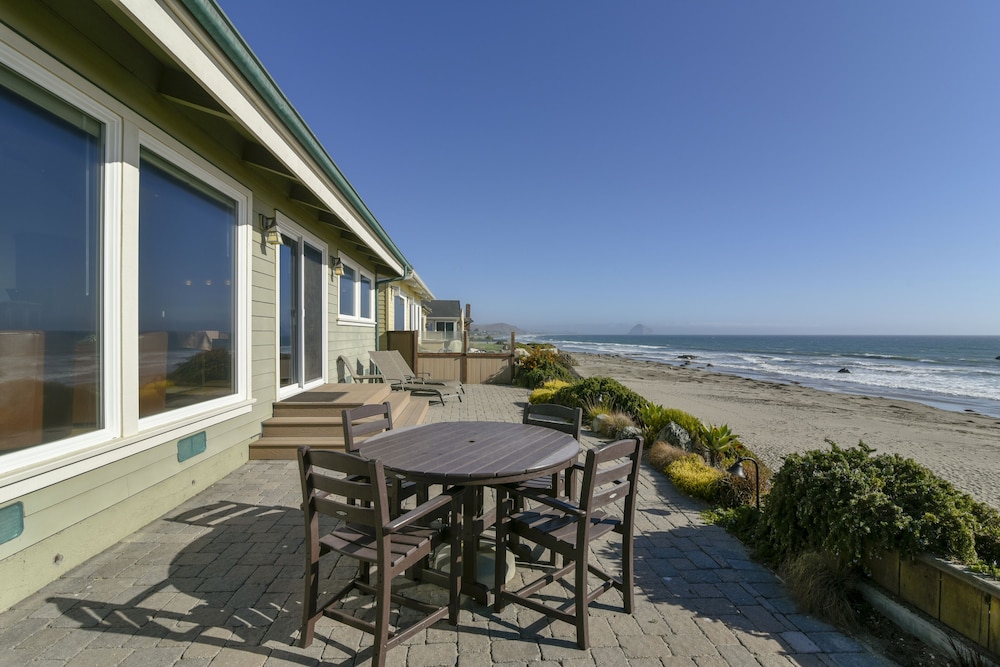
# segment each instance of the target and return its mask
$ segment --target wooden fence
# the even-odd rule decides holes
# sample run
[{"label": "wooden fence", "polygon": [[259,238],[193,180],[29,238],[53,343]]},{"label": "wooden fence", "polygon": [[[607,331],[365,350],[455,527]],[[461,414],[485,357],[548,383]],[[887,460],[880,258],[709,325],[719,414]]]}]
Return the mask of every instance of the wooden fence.
[{"label": "wooden fence", "polygon": [[398,350],[416,374],[425,373],[437,379],[456,380],[469,384],[511,384],[513,380],[515,337],[511,332],[509,344],[506,349],[499,352],[469,352],[470,348],[468,334],[463,335],[462,352],[423,353],[419,351],[417,333],[413,331],[388,331],[386,335],[387,349]]}]

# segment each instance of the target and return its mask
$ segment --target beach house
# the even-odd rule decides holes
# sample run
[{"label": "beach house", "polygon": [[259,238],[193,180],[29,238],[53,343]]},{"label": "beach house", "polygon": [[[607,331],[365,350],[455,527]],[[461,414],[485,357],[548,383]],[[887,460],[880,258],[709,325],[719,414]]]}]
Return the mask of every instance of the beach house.
[{"label": "beach house", "polygon": [[0,582],[0,611],[241,466],[278,401],[335,380],[337,356],[362,357],[391,329],[422,331],[430,291],[213,0],[33,0],[1,3],[0,22],[0,187],[6,207],[0,219]]}]

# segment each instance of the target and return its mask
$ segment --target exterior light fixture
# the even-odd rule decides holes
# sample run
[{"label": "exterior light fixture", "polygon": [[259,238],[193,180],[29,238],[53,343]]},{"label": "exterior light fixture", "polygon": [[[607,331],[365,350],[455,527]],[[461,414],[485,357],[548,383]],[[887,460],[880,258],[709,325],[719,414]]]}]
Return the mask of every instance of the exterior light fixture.
[{"label": "exterior light fixture", "polygon": [[275,217],[267,217],[261,214],[260,219],[261,229],[267,244],[274,246],[282,245],[282,238]]},{"label": "exterior light fixture", "polygon": [[331,270],[332,277],[339,277],[344,275],[344,266],[342,261],[340,257],[335,257],[332,259]]},{"label": "exterior light fixture", "polygon": [[755,468],[755,490],[756,508],[760,512],[760,489],[759,462],[755,459],[751,457],[739,457],[734,465],[733,465],[726,471],[735,477],[746,478],[746,474],[742,464],[745,460],[753,463]]}]

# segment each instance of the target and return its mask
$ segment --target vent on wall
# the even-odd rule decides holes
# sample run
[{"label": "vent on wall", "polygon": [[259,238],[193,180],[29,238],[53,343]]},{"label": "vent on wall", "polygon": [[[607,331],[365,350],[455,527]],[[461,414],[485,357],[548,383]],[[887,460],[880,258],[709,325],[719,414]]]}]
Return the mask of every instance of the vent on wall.
[{"label": "vent on wall", "polygon": [[20,502],[0,508],[0,544],[13,540],[22,534],[24,526],[24,517],[23,504]]},{"label": "vent on wall", "polygon": [[177,458],[178,462],[182,462],[202,453],[206,451],[207,440],[205,432],[201,432],[194,435],[179,440],[177,444]]}]

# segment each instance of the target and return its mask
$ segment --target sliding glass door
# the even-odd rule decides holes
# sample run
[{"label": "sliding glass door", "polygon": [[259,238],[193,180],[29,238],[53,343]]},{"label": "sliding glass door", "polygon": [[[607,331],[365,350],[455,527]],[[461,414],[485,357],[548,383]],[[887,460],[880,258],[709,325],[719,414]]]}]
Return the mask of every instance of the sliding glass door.
[{"label": "sliding glass door", "polygon": [[324,383],[326,302],[325,255],[319,243],[306,237],[289,224],[281,224],[282,244],[278,249],[279,398],[288,396]]}]

